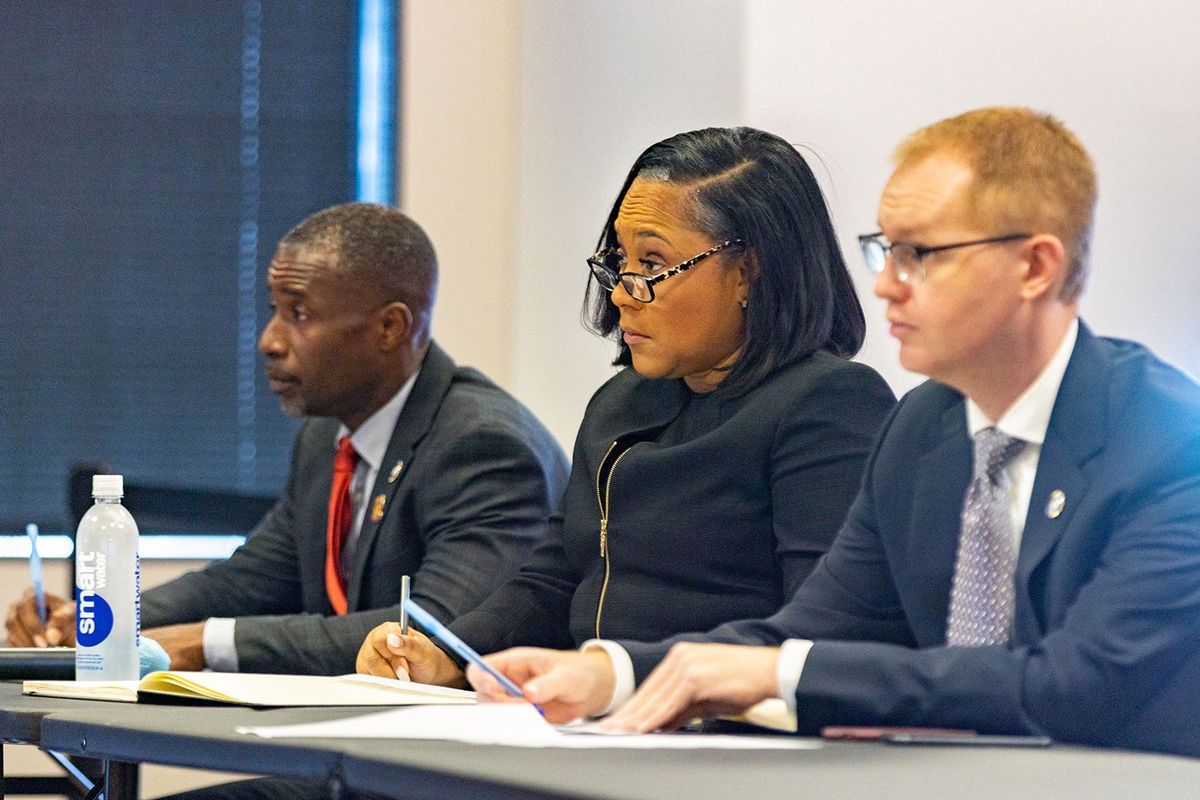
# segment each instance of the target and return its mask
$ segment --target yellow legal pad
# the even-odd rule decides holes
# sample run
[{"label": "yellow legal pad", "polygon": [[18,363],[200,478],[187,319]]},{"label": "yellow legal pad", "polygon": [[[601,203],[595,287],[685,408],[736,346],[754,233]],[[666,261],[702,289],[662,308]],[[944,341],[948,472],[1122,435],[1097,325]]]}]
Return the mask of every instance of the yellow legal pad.
[{"label": "yellow legal pad", "polygon": [[195,701],[263,707],[346,706],[389,706],[475,703],[475,692],[363,675],[326,676],[170,671],[151,672],[139,681],[91,681],[25,680],[22,689],[25,695],[130,702],[152,702]]}]

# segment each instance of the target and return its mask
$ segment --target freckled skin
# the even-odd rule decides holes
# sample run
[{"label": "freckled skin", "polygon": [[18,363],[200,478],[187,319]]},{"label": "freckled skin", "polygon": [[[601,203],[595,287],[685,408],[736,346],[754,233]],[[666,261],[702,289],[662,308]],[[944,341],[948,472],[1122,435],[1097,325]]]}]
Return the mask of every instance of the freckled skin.
[{"label": "freckled skin", "polygon": [[[683,378],[693,391],[704,392],[714,390],[738,358],[744,342],[744,316],[740,301],[749,295],[744,254],[722,251],[655,286],[655,301],[645,304],[631,298],[619,284],[611,296],[619,309],[621,330],[644,337],[629,341],[634,367],[640,374],[655,378]],[[687,212],[688,189],[675,184],[637,179],[632,183],[622,203],[615,224],[619,246],[626,253],[628,271],[657,274],[719,243],[695,229]]]},{"label": "freckled skin", "polygon": [[[1045,235],[1024,241],[964,248],[925,256],[925,279],[909,285],[899,283],[890,264],[876,280],[875,294],[888,302],[887,318],[900,345],[900,362],[906,368],[956,388],[999,415],[1033,379],[1049,359],[1076,310],[1075,304],[1061,303],[1054,298],[1061,283],[1061,267],[1048,289],[1037,282],[1035,246],[1044,248]],[[890,241],[930,246],[1012,233],[993,229],[988,221],[976,222],[969,219],[964,198],[974,178],[974,170],[949,155],[935,154],[897,170],[887,184],[878,208],[880,228]]]}]

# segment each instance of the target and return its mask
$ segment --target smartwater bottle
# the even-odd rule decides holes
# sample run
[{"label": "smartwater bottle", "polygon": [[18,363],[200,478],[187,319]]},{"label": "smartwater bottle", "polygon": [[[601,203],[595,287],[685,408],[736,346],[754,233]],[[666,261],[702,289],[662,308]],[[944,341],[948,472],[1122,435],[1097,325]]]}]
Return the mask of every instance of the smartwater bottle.
[{"label": "smartwater bottle", "polygon": [[139,586],[138,529],[130,513],[122,506],[123,478],[119,475],[94,475],[93,480],[94,504],[83,517],[77,529],[75,587],[76,603],[76,680],[137,680],[139,676],[140,597]]}]

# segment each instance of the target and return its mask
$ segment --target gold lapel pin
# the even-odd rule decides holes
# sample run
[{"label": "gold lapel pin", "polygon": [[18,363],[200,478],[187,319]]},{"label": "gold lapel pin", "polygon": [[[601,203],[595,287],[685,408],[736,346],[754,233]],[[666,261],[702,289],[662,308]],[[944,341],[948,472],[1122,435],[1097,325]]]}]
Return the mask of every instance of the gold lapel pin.
[{"label": "gold lapel pin", "polygon": [[394,483],[398,478],[405,465],[403,459],[397,461],[391,470],[388,476],[388,483]]},{"label": "gold lapel pin", "polygon": [[386,501],[386,496],[382,494],[375,496],[372,503],[370,521],[373,523],[377,523],[383,518]]},{"label": "gold lapel pin", "polygon": [[1047,518],[1051,519],[1055,519],[1060,516],[1065,506],[1066,497],[1063,491],[1056,489],[1050,493],[1045,512]]}]

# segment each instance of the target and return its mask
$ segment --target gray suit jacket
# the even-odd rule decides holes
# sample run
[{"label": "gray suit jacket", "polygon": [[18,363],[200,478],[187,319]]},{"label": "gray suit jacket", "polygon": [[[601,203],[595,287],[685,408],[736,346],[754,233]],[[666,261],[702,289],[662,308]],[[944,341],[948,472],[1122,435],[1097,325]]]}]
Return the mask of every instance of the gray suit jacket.
[{"label": "gray suit jacket", "polygon": [[[366,515],[347,583],[349,614],[334,616],[325,593],[323,573],[328,500],[338,422],[331,419],[308,419],[298,432],[284,495],[232,557],[143,593],[142,627],[197,621],[213,617],[236,617],[235,642],[241,671],[340,674],[354,671],[356,653],[368,630],[398,616],[400,576],[412,575],[412,596],[438,618],[447,622],[470,610],[522,565],[545,530],[546,519],[558,502],[568,470],[562,449],[528,410],[473,369],[459,368],[433,343],[394,430],[383,465],[367,502],[386,497],[384,516],[375,524]],[[394,466],[403,463],[395,482],[388,481]]]}]

